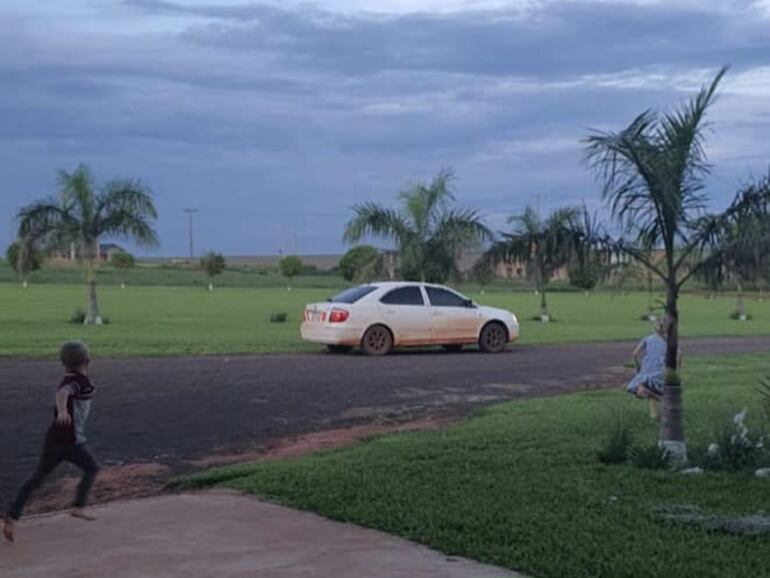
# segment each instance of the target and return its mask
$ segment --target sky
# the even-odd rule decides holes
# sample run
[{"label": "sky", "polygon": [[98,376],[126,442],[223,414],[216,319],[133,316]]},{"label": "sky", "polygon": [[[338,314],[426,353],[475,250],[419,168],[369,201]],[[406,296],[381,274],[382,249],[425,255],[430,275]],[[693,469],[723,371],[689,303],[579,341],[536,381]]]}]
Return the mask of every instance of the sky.
[{"label": "sky", "polygon": [[22,205],[56,191],[56,171],[87,163],[100,182],[122,177],[140,178],[152,189],[159,213],[160,248],[139,254],[184,255],[187,251],[187,208],[196,208],[196,251],[213,250],[229,255],[343,252],[342,231],[355,203],[369,200],[393,205],[396,193],[447,168],[455,172],[454,191],[459,203],[480,210],[493,230],[505,229],[507,217],[538,201],[543,212],[570,203],[601,207],[601,190],[584,164],[581,140],[594,129],[618,130],[647,108],[669,110],[692,94],[724,64],[731,66],[711,114],[707,151],[714,170],[707,184],[714,208],[722,207],[749,178],[767,173],[770,158],[770,0],[332,0],[328,1],[106,0],[2,0],[0,8],[0,247],[12,236],[12,218]]}]

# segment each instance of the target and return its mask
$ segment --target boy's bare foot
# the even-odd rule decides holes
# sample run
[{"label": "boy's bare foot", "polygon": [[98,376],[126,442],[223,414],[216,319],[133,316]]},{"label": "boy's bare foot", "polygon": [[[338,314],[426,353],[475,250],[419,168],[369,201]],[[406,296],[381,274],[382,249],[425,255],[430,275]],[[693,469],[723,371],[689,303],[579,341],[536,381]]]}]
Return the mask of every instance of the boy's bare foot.
[{"label": "boy's bare foot", "polygon": [[15,538],[15,521],[8,516],[5,516],[3,522],[4,520],[3,529],[3,535],[5,540],[10,543],[13,543]]},{"label": "boy's bare foot", "polygon": [[75,518],[87,521],[94,521],[97,519],[94,517],[89,515],[84,512],[83,508],[71,508],[70,515]]}]

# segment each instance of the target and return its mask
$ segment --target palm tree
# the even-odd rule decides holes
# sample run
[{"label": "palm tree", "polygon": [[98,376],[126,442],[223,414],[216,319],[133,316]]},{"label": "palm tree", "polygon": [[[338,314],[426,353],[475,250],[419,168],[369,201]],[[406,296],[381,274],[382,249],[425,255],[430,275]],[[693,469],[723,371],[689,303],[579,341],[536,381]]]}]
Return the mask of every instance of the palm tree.
[{"label": "palm tree", "polygon": [[547,286],[557,270],[568,264],[580,245],[581,233],[578,221],[580,211],[576,208],[564,208],[553,211],[545,220],[541,220],[535,209],[527,207],[523,214],[509,218],[509,222],[515,225],[512,233],[501,233],[501,239],[490,247],[485,255],[486,259],[496,264],[514,261],[525,264],[526,274],[541,297],[540,312],[540,319],[547,322],[550,318],[548,310],[546,294]]},{"label": "palm tree", "polygon": [[715,241],[717,250],[713,251],[703,262],[698,276],[712,287],[721,287],[728,278],[735,282],[737,290],[737,298],[736,309],[732,316],[736,319],[745,320],[744,289],[748,283],[760,284],[767,266],[770,245],[767,241],[770,229],[770,216],[747,213],[738,215],[734,221],[724,229]]},{"label": "palm tree", "polygon": [[[603,186],[603,196],[624,232],[616,247],[640,262],[662,280],[666,289],[665,307],[667,331],[666,372],[664,394],[664,409],[661,427],[661,442],[674,460],[686,460],[686,448],[682,417],[681,385],[677,365],[679,350],[679,319],[678,298],[683,285],[706,265],[706,261],[725,251],[727,247],[716,242],[739,215],[766,213],[770,189],[767,180],[745,187],[723,213],[716,215],[703,215],[708,198],[703,191],[705,178],[709,171],[703,146],[706,112],[713,103],[718,85],[726,71],[724,67],[695,97],[675,111],[661,116],[649,110],[639,115],[625,128],[617,132],[596,132],[586,139],[586,159]],[[650,247],[662,247],[665,257],[659,261],[653,261],[648,254]]]},{"label": "palm tree", "polygon": [[571,226],[574,232],[574,242],[568,264],[568,273],[570,284],[588,293],[600,283],[610,277],[618,264],[613,251],[609,237],[606,233],[597,213],[590,213],[584,204]]},{"label": "palm tree", "polygon": [[387,208],[373,202],[355,205],[353,209],[355,216],[348,222],[344,236],[345,243],[356,243],[369,235],[394,241],[398,252],[401,275],[404,279],[434,282],[445,282],[456,270],[456,264],[460,251],[492,238],[492,234],[483,223],[478,212],[472,209],[452,207],[455,198],[450,188],[453,173],[442,170],[429,185],[419,184],[397,195],[401,207],[397,210]]},{"label": "palm tree", "polygon": [[77,256],[85,266],[87,289],[87,313],[85,319],[86,324],[101,324],[96,289],[95,272],[99,257],[99,239],[106,236],[131,240],[142,246],[153,246],[157,244],[157,235],[152,225],[157,215],[150,192],[141,182],[132,180],[117,180],[106,183],[98,192],[91,173],[86,166],[80,164],[72,174],[60,170],[58,178],[59,188],[58,195],[45,198],[29,204],[19,211],[19,237],[34,242],[38,241],[51,248],[74,247]]}]

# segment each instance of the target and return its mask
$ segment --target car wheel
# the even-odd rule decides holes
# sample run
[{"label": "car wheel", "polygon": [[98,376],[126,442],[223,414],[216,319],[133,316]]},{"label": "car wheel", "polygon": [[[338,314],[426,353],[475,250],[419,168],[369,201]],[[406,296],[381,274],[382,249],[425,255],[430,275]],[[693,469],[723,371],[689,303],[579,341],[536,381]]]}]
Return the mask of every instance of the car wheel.
[{"label": "car wheel", "polygon": [[393,338],[392,334],[388,328],[382,325],[375,325],[366,330],[363,336],[361,344],[361,349],[365,355],[376,356],[382,356],[388,354],[393,347]]},{"label": "car wheel", "polygon": [[487,324],[482,330],[479,340],[479,347],[483,352],[494,353],[498,353],[504,350],[507,342],[507,333],[505,328],[502,324],[495,322]]},{"label": "car wheel", "polygon": [[343,354],[349,352],[352,348],[351,346],[341,345],[327,345],[327,348],[330,353],[339,354]]},{"label": "car wheel", "polygon": [[442,346],[445,351],[449,353],[457,353],[462,351],[463,347],[463,345],[459,344],[452,344],[448,345],[444,345]]}]

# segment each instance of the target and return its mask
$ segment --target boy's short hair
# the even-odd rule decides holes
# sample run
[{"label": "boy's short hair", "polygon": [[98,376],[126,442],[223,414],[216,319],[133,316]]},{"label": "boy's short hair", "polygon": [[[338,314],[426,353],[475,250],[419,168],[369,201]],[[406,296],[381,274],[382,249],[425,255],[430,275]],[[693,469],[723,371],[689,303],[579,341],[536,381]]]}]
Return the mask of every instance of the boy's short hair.
[{"label": "boy's short hair", "polygon": [[78,341],[70,341],[63,344],[60,349],[60,359],[64,367],[69,370],[76,370],[81,368],[87,364],[90,360],[90,354],[88,346],[84,342]]}]

